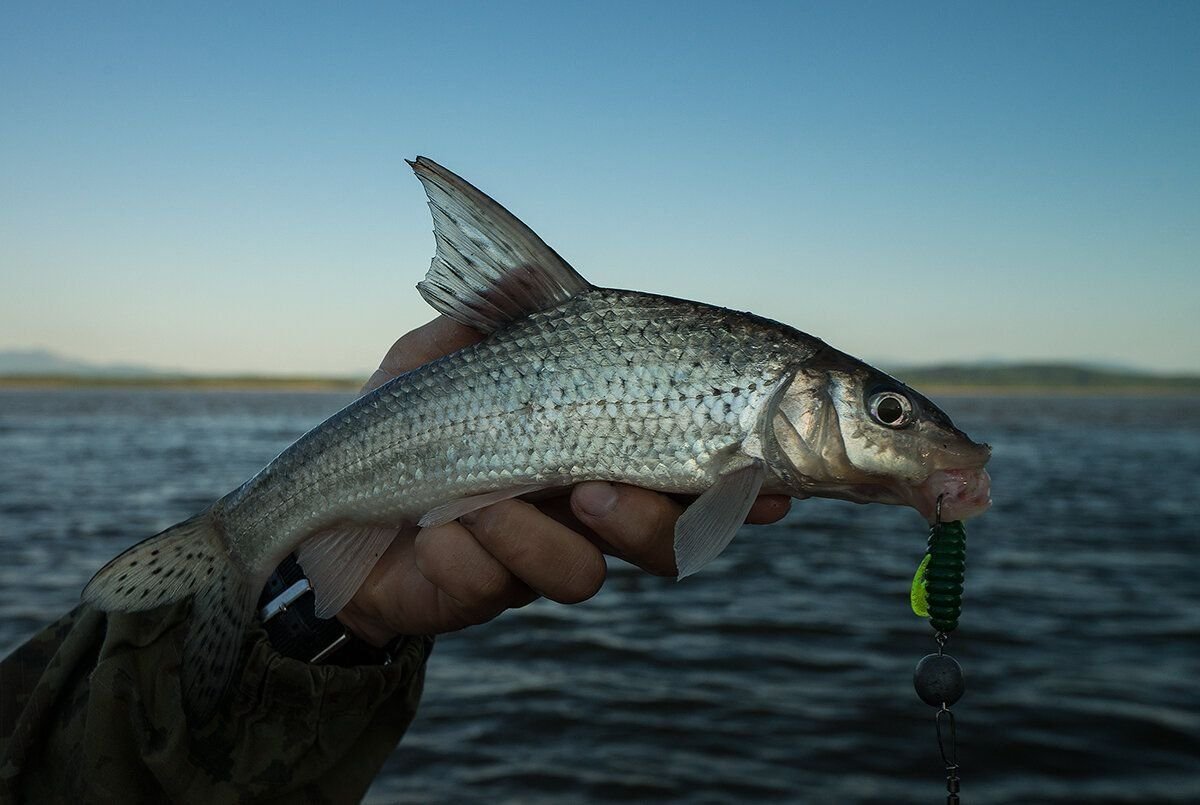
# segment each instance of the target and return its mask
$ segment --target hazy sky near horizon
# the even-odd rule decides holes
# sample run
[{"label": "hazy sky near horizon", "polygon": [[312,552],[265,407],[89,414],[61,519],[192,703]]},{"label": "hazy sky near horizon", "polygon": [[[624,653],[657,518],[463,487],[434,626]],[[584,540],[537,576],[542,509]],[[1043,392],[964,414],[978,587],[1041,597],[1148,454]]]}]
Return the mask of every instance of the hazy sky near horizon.
[{"label": "hazy sky near horizon", "polygon": [[655,291],[750,310],[796,325],[855,355],[886,364],[982,359],[1077,359],[1200,372],[1200,3],[457,3],[364,4],[3,4],[0,20],[0,348],[45,347],[79,358],[216,372],[368,374],[395,337],[433,315],[413,290],[434,251],[428,209],[404,159],[426,154],[466,177],[510,208],[595,284]]}]

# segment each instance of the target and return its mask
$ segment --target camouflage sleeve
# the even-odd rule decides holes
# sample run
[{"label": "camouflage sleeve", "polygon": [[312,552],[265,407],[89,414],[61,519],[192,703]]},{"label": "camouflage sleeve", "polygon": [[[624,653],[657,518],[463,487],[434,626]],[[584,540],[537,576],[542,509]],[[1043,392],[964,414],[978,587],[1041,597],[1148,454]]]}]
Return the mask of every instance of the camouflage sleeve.
[{"label": "camouflage sleeve", "polygon": [[413,637],[402,643],[390,665],[348,667],[307,664],[275,653],[261,629],[247,634],[245,667],[217,717],[201,730],[188,730],[183,713],[179,675],[182,639],[187,603],[146,613],[108,615],[80,606],[15,651],[0,666],[0,802],[111,802],[351,802],[359,800],[415,715],[433,638]]}]

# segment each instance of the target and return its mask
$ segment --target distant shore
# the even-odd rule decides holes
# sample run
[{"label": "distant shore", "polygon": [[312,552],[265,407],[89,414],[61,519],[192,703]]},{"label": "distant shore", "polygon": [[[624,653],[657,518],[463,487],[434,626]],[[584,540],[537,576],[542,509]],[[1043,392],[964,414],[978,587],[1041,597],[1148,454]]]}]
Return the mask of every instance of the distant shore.
[{"label": "distant shore", "polygon": [[1062,385],[1058,386],[977,385],[965,384],[960,385],[928,384],[914,382],[910,384],[924,395],[935,399],[940,395],[1011,396],[1035,396],[1039,395],[1056,396],[1086,396],[1090,395],[1105,396],[1200,396],[1200,387],[1175,387],[1151,385],[1077,386]]},{"label": "distant shore", "polygon": [[57,389],[98,388],[225,390],[270,391],[355,391],[360,388],[365,379],[315,377],[228,376],[165,376],[119,377],[66,375],[16,375],[0,377],[0,388]]},{"label": "distant shore", "polygon": [[983,394],[1035,394],[1039,393],[1159,395],[1166,394],[1200,394],[1200,376],[1183,374],[1169,375],[1095,368],[1070,364],[1015,364],[995,366],[971,366],[953,365],[897,369],[893,373],[897,378],[927,393],[938,393],[950,391]]}]

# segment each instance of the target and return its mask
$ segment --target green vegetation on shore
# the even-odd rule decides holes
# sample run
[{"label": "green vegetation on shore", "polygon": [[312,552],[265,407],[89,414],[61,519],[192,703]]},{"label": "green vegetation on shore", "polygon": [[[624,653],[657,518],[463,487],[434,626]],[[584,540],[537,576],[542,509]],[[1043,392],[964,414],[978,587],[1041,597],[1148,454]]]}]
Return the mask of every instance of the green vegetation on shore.
[{"label": "green vegetation on shore", "polygon": [[[1138,372],[1091,368],[1072,364],[1030,364],[997,365],[950,365],[896,369],[891,373],[918,389],[932,392],[1053,393],[1200,393],[1200,375],[1162,375]],[[152,375],[131,376],[66,374],[14,374],[0,377],[0,388],[83,388],[88,387],[308,391],[356,391],[363,381],[357,378],[235,375],[230,376]]]}]

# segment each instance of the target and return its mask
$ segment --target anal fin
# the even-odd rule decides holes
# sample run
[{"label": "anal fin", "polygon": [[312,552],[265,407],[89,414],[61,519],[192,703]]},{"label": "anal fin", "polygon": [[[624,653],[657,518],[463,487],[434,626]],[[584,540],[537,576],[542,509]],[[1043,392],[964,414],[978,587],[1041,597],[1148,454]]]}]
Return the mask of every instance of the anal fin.
[{"label": "anal fin", "polygon": [[694,573],[720,554],[734,538],[750,510],[765,479],[765,467],[760,460],[722,475],[717,482],[692,503],[677,521],[675,529],[674,550],[679,579]]}]

